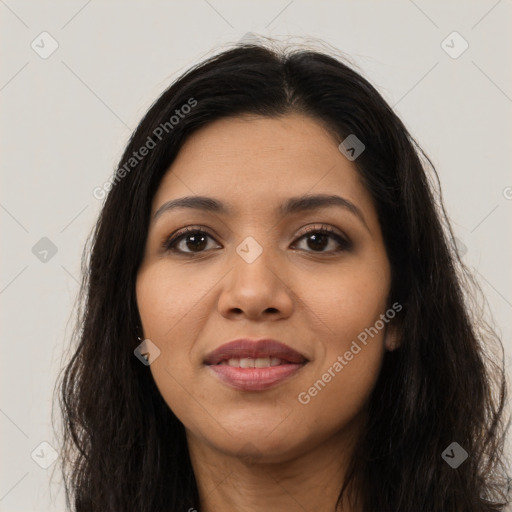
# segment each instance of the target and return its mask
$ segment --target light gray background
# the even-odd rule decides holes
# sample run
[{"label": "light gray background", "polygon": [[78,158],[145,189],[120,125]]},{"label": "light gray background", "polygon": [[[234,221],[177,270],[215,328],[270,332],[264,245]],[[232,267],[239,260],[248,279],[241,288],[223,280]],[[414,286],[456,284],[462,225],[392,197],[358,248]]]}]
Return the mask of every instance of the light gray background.
[{"label": "light gray background", "polygon": [[[252,32],[303,43],[305,38],[319,38],[348,55],[383,94],[433,160],[440,175],[447,210],[468,263],[476,271],[505,344],[508,368],[512,365],[511,320],[511,213],[512,203],[511,150],[511,1],[401,1],[373,2],[288,0],[259,2],[216,0],[163,2],[105,1],[61,2],[0,0],[2,60],[0,75],[2,184],[0,198],[0,221],[3,236],[0,281],[2,341],[0,413],[1,444],[0,511],[65,510],[62,488],[56,463],[44,470],[31,459],[31,453],[44,440],[56,446],[51,425],[51,396],[69,331],[68,321],[78,285],[82,247],[102,204],[92,196],[92,190],[106,181],[116,167],[128,137],[144,112],[170,81],[199,60]],[[449,56],[440,44],[455,30],[470,44],[468,49],[456,59]],[[31,248],[43,237],[48,237],[59,251],[45,263],[37,259]],[[45,60],[31,48],[32,41],[47,52],[51,40],[40,40],[45,30],[58,42],[58,49]],[[447,40],[453,53],[461,49],[461,41]],[[37,452],[46,461],[52,451],[44,447]]]}]

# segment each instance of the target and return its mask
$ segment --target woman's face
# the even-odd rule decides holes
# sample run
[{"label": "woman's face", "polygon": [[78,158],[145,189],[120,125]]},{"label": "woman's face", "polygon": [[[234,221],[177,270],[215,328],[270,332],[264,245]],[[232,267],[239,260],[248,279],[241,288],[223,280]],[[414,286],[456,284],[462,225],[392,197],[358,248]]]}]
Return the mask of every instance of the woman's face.
[{"label": "woman's face", "polygon": [[[394,348],[395,338],[387,297],[390,289],[390,268],[374,206],[353,165],[338,148],[336,141],[316,121],[295,113],[276,119],[258,117],[230,118],[214,122],[192,135],[181,149],[154,197],[144,260],[138,273],[136,290],[144,337],[156,345],[161,353],[149,366],[162,397],[186,428],[188,440],[227,454],[242,456],[255,454],[269,461],[283,461],[348,431],[362,416],[365,405],[376,382],[385,350]],[[209,197],[211,202],[173,208],[167,203],[189,196]],[[226,343],[244,337],[251,341],[246,345],[231,347],[231,351],[211,353]],[[255,347],[250,342],[269,338],[287,345],[288,353],[271,344]],[[314,196],[339,196],[339,200],[298,202]],[[190,231],[169,245],[165,241],[185,228]]]}]

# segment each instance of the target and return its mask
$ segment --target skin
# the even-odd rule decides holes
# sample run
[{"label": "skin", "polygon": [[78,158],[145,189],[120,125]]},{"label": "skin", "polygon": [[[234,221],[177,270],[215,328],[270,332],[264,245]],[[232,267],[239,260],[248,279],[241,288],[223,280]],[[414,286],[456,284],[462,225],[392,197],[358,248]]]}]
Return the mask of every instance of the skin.
[{"label": "skin", "polygon": [[[200,494],[201,511],[333,511],[354,443],[361,431],[367,401],[376,382],[385,351],[396,349],[398,336],[392,321],[363,347],[307,404],[299,403],[298,394],[307,391],[348,349],[360,333],[376,322],[390,306],[387,301],[390,286],[390,267],[372,198],[359,179],[355,166],[338,149],[339,142],[317,121],[299,114],[291,114],[274,119],[254,116],[223,119],[201,128],[186,141],[155,194],[144,259],[138,274],[136,292],[144,336],[160,348],[160,354],[149,367],[165,402],[185,426],[190,454]],[[297,374],[272,389],[257,392],[236,390],[223,383],[203,363],[206,354],[226,342],[241,337],[277,339],[304,354],[310,360]],[[364,222],[345,208],[330,206],[280,217],[276,210],[287,198],[319,193],[340,195],[355,204],[364,217]],[[153,221],[153,215],[166,201],[190,195],[206,195],[228,204],[233,210],[226,214],[187,209],[169,210]],[[187,226],[203,229],[209,236],[204,246],[183,237],[177,246],[191,256],[166,251],[161,245],[170,235]],[[329,226],[353,244],[336,252],[340,245],[330,236],[321,248],[304,235],[304,228]],[[250,235],[264,250],[250,265],[235,250]]]}]

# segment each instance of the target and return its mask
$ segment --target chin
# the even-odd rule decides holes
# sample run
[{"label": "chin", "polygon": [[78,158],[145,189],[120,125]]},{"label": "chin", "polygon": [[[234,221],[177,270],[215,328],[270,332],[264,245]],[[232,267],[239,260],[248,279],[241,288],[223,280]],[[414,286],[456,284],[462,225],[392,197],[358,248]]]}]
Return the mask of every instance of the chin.
[{"label": "chin", "polygon": [[261,464],[265,463],[272,464],[285,462],[303,451],[300,446],[301,443],[294,439],[290,439],[288,435],[284,435],[270,439],[264,435],[256,436],[252,433],[235,439],[230,439],[225,443],[218,447],[222,451],[228,455],[235,457],[249,464]]},{"label": "chin", "polygon": [[304,445],[308,442],[300,437],[300,433],[296,430],[292,432],[289,427],[279,428],[284,426],[283,417],[278,420],[274,417],[272,421],[256,421],[246,418],[233,424],[222,423],[226,430],[219,428],[213,438],[211,430],[205,437],[206,441],[217,450],[229,455],[254,462],[276,463],[285,461],[304,451]]}]

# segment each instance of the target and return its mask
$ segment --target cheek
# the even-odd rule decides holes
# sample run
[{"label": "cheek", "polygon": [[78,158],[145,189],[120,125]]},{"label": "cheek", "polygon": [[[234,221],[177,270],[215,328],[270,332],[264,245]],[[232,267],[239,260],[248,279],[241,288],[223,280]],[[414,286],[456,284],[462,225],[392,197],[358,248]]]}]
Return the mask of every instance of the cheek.
[{"label": "cheek", "polygon": [[343,424],[363,408],[377,380],[385,351],[384,340],[387,323],[381,320],[387,309],[387,299],[390,283],[389,268],[384,260],[373,259],[364,264],[351,267],[349,271],[341,271],[328,275],[329,279],[315,279],[315,285],[307,296],[307,305],[312,313],[311,317],[321,319],[317,324],[318,349],[314,373],[298,394],[297,401],[308,410],[307,417],[314,417],[326,424]]},{"label": "cheek", "polygon": [[314,281],[308,276],[302,278],[303,286],[302,296],[306,306],[313,312],[312,316],[320,320],[317,324],[323,341],[319,340],[327,352],[337,351],[341,353],[348,349],[352,341],[367,328],[373,325],[386,310],[390,283],[390,274],[386,259],[380,258],[372,258],[355,265],[351,265],[321,274],[316,273]]},{"label": "cheek", "polygon": [[150,339],[160,350],[160,356],[151,364],[150,368],[156,383],[162,393],[166,397],[183,395],[179,391],[179,383],[186,381],[192,369],[190,353],[193,347],[193,342],[200,334],[201,326],[198,320],[198,315],[205,302],[205,290],[200,281],[196,279],[193,283],[185,277],[185,273],[170,269],[163,265],[154,265],[141,271],[137,277],[136,292],[137,302],[142,324],[144,337]]},{"label": "cheek", "polygon": [[161,264],[155,264],[139,272],[136,287],[136,297],[145,337],[156,340],[163,341],[169,338],[171,333],[182,324],[190,323],[190,317],[194,315],[195,308],[200,306],[199,302],[205,295],[207,288],[200,279],[189,279],[187,272]]},{"label": "cheek", "polygon": [[186,272],[164,265],[155,264],[140,270],[136,284],[136,297],[142,324],[144,337],[148,338],[159,347],[160,354],[149,367],[156,385],[167,404],[180,418],[184,416],[192,423],[195,417],[187,418],[187,412],[190,407],[190,394],[185,390],[191,390],[194,384],[193,367],[190,355],[193,347],[193,341],[200,335],[201,327],[198,317],[207,300],[205,286],[205,282],[198,279],[191,280]]},{"label": "cheek", "polygon": [[300,419],[302,429],[317,439],[318,441],[342,431],[350,431],[352,426],[364,417],[368,401],[377,381],[382,359],[382,352],[378,350],[370,350],[365,349],[344,365],[338,361],[340,366],[335,365],[336,360],[330,361],[328,365],[319,372],[317,378],[312,380],[297,396],[295,418]]}]

